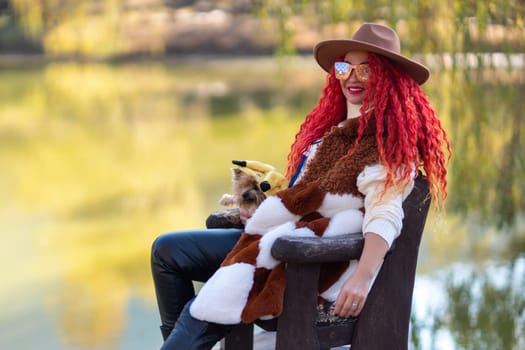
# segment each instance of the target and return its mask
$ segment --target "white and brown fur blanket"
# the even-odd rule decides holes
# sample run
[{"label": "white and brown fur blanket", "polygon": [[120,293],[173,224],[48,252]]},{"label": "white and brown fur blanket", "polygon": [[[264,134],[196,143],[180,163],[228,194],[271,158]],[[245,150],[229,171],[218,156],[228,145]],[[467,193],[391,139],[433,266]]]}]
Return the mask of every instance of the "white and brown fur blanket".
[{"label": "white and brown fur blanket", "polygon": [[[355,142],[359,122],[358,118],[345,121],[342,127],[334,127],[324,138],[314,158],[310,162],[306,172],[296,185],[267,198],[248,221],[239,241],[228,255],[214,275],[205,284],[194,301],[190,309],[191,315],[197,319],[224,324],[250,323],[259,318],[272,318],[281,315],[286,278],[283,263],[274,259],[270,252],[273,242],[279,237],[285,235],[312,236],[333,236],[362,230],[364,207],[363,195],[357,190],[356,179],[366,166],[379,161],[374,127],[368,127],[357,149],[349,156],[345,155]],[[322,267],[319,288],[320,298],[334,301],[341,286],[355,268],[356,262],[327,264]]]}]

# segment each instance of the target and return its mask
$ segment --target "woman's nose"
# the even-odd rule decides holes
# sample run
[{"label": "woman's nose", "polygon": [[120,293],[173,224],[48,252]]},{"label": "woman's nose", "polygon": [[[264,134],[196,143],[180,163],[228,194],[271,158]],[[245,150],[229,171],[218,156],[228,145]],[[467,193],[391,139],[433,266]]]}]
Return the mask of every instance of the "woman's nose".
[{"label": "woman's nose", "polygon": [[355,69],[352,68],[350,72],[350,74],[348,78],[347,77],[347,81],[351,81],[354,82],[358,81],[356,74]]}]

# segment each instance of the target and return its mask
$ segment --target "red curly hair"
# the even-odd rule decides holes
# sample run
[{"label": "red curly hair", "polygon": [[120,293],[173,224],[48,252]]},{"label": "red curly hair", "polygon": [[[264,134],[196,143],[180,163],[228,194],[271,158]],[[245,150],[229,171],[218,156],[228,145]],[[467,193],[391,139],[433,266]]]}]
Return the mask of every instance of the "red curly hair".
[{"label": "red curly hair", "polygon": [[[446,165],[451,156],[451,147],[444,129],[422,88],[404,71],[397,64],[382,56],[369,53],[368,59],[371,72],[362,105],[358,136],[354,147],[349,152],[349,156],[357,146],[367,125],[373,121],[376,125],[376,137],[381,159],[388,171],[385,189],[399,183],[404,183],[411,178],[412,168],[406,164],[416,164],[425,174],[429,183],[432,199],[437,206],[441,206],[447,195]],[[328,76],[318,104],[307,116],[296,135],[289,154],[286,175],[289,180],[297,170],[303,154],[312,142],[322,137],[330,128],[346,118],[346,100],[332,68]],[[364,106],[374,106],[368,109]]]}]

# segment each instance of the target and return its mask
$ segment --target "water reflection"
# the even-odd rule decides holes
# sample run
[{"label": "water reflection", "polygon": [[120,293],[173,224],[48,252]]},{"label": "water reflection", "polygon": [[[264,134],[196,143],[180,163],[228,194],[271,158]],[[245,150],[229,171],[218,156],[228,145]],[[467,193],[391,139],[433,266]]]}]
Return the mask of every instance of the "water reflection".
[{"label": "water reflection", "polygon": [[[426,276],[419,279],[420,298],[432,298],[424,307],[420,306],[416,311],[419,316],[412,319],[413,338],[417,344],[416,348],[435,349],[523,349],[525,345],[525,298],[522,292],[525,285],[525,257],[521,257],[511,262],[499,262],[489,261],[481,265],[475,265],[462,263],[454,264],[446,270],[435,273],[433,279]],[[427,340],[426,347],[420,347],[422,338]],[[422,295],[421,290],[426,290],[426,296]],[[442,282],[436,283],[436,279]]]},{"label": "water reflection", "polygon": [[[1,80],[8,83],[0,85],[0,166],[8,171],[0,172],[0,222],[2,247],[14,247],[0,257],[5,280],[0,293],[2,305],[0,348],[12,348],[16,345],[54,349],[150,349],[159,346],[158,319],[149,269],[149,247],[156,234],[174,229],[202,227],[207,213],[218,208],[217,199],[230,189],[230,159],[260,159],[283,169],[288,148],[302,117],[316,102],[324,77],[309,57],[276,63],[272,59],[194,62],[153,62],[117,65],[56,63],[40,67],[14,67],[0,71]],[[515,288],[492,289],[489,276],[481,277],[474,273],[460,284],[435,271],[456,270],[455,261],[475,261],[480,264],[497,257],[507,259],[509,266],[517,266],[524,246],[523,212],[524,174],[523,136],[524,71],[476,71],[474,76],[452,71],[438,72],[425,87],[450,133],[455,153],[450,176],[450,199],[447,213],[440,216],[431,213],[422,248],[420,278],[428,278],[443,289],[443,311],[414,317],[413,342],[425,348],[446,332],[451,348],[512,348],[524,343],[517,331],[499,340],[489,338],[490,330],[498,331],[497,324],[523,329],[523,301]],[[31,342],[16,326],[37,319],[52,323],[36,332],[39,336]],[[495,304],[500,305],[494,318],[463,311],[476,312]],[[415,300],[417,311],[427,305],[419,282]],[[509,275],[507,281],[516,281],[521,270]]]}]

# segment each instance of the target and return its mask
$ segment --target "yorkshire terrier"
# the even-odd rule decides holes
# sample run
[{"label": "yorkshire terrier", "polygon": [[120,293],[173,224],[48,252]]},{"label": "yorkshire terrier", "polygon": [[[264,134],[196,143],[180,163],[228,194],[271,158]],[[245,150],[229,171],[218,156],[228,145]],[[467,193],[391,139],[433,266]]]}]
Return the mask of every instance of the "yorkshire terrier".
[{"label": "yorkshire terrier", "polygon": [[233,194],[224,194],[218,203],[222,205],[233,208],[222,210],[211,214],[206,221],[207,228],[219,228],[230,227],[243,228],[244,226],[240,218],[240,209],[247,211],[248,217],[252,215],[260,204],[268,197],[287,187],[288,183],[287,179],[272,166],[262,162],[250,160],[246,161],[233,160],[232,163],[237,166],[232,168]]},{"label": "yorkshire terrier", "polygon": [[233,194],[224,194],[220,199],[219,204],[229,207],[236,207],[247,210],[251,215],[255,211],[260,204],[266,199],[266,195],[261,188],[255,175],[249,174],[238,168],[232,168]]}]

